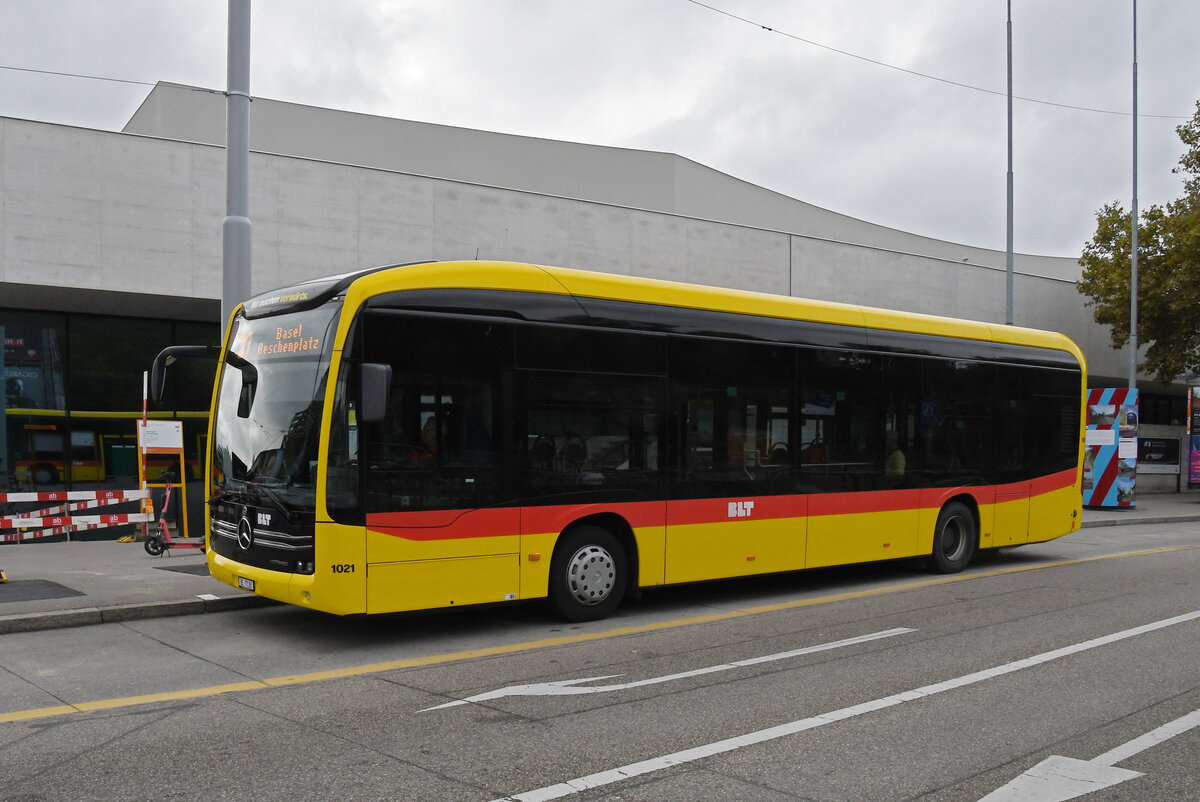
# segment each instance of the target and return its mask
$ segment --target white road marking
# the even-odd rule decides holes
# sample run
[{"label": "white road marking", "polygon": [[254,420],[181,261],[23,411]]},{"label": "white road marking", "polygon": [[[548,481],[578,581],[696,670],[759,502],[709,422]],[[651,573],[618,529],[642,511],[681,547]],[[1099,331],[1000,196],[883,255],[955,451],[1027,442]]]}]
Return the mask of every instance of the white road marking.
[{"label": "white road marking", "polygon": [[1061,756],[1051,756],[1002,787],[983,798],[980,802],[1061,802],[1142,776],[1141,772],[1117,768],[1116,764],[1169,739],[1200,725],[1200,710],[1196,710],[1117,747],[1089,762]]},{"label": "white road marking", "polygon": [[580,684],[615,678],[622,675],[610,675],[550,682],[510,686],[428,708],[417,712],[425,712],[511,696],[530,696],[575,695],[613,692],[730,670],[735,668],[756,665],[891,637],[916,631],[910,628],[894,628],[894,629],[764,656],[756,657],[688,671],[625,683],[602,686],[584,686]]},{"label": "white road marking", "polygon": [[566,781],[562,783],[499,799],[492,802],[543,802],[710,757],[817,728],[833,723],[971,685],[1103,646],[1200,618],[1200,609],[1189,613],[1103,636],[948,680],[796,721]]}]

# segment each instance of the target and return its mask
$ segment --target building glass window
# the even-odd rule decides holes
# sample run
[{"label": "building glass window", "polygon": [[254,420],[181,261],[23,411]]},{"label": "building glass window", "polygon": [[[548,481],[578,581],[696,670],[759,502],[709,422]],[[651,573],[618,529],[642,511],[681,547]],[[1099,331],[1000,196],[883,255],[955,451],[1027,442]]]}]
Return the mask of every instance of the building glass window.
[{"label": "building glass window", "polygon": [[0,487],[16,487],[18,482],[31,483],[38,477],[44,485],[55,485],[62,479],[59,473],[66,444],[64,423],[66,403],[62,350],[65,344],[66,318],[60,314],[0,310],[0,339],[4,343],[0,355],[0,373],[5,389],[4,424],[0,429]]},{"label": "building glass window", "polygon": [[73,315],[69,323],[68,388],[73,410],[120,411],[140,410],[142,402],[142,373],[148,369],[157,353],[172,343],[171,323],[167,321],[80,315]]},{"label": "building glass window", "polygon": [[[178,411],[208,411],[211,402],[218,358],[214,356],[210,358],[190,358],[177,361],[170,367],[170,379],[167,383],[160,408]],[[214,324],[187,322],[176,322],[174,326],[173,344],[184,345],[220,345],[220,335],[218,327]],[[141,369],[150,369],[148,363]]]},{"label": "building glass window", "polygon": [[66,317],[59,314],[0,310],[0,331],[4,344],[0,374],[4,378],[6,408],[61,410],[66,408],[62,351],[66,343]]},{"label": "building glass window", "polygon": [[[84,489],[97,486],[126,486],[137,477],[135,420],[142,410],[142,375],[162,348],[174,344],[217,344],[219,328],[214,324],[0,309],[0,336],[3,346],[0,374],[5,388],[4,426],[0,428],[0,485],[25,489]],[[212,360],[181,360],[173,369],[163,410],[195,413],[184,421],[186,462],[184,473],[194,478],[202,471],[206,421],[216,363]]]},{"label": "building glass window", "polygon": [[1139,415],[1141,423],[1153,425],[1176,426],[1182,426],[1186,423],[1187,405],[1186,396],[1172,396],[1159,394],[1143,393],[1139,397]]}]

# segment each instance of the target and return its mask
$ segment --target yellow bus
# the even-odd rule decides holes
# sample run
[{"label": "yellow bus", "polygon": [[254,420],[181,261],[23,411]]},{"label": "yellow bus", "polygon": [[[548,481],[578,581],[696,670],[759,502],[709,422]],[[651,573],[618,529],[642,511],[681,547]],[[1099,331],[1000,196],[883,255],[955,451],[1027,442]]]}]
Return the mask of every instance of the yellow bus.
[{"label": "yellow bus", "polygon": [[[208,459],[208,566],[214,578],[270,598],[336,614],[376,613],[541,599],[568,620],[600,619],[641,589],[678,583],[921,556],[938,572],[961,572],[979,551],[1048,540],[1079,529],[1085,359],[1063,335],[1006,326],[535,265],[476,261],[401,264],[317,280],[258,296],[237,309],[230,322],[214,389]],[[156,359],[154,389],[162,386],[162,363],[190,349],[174,346]]]}]

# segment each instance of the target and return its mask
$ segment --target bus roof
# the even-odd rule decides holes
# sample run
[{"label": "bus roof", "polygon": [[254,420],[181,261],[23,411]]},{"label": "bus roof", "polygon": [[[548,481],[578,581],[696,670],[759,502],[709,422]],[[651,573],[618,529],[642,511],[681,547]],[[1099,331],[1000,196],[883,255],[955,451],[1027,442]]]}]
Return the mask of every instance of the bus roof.
[{"label": "bus roof", "polygon": [[354,309],[374,295],[410,289],[471,289],[519,291],[648,304],[709,311],[816,322],[878,330],[907,332],[1060,350],[1072,354],[1083,368],[1085,361],[1082,352],[1071,339],[1060,333],[991,323],[741,290],[533,264],[493,261],[446,261],[414,263],[371,269],[341,277],[340,285],[347,288],[347,305]]}]

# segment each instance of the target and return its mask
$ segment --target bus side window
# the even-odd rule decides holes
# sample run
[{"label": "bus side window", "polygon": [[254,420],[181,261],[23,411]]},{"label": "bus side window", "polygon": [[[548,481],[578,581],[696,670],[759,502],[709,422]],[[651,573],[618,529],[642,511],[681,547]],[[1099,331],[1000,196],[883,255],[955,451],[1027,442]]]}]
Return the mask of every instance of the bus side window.
[{"label": "bus side window", "polygon": [[494,504],[506,497],[511,480],[503,474],[504,452],[502,392],[513,361],[513,332],[510,326],[483,321],[448,320],[400,310],[378,309],[364,315],[361,360],[392,367],[388,403],[381,421],[360,424],[364,508],[367,513],[474,508]]},{"label": "bus side window", "polygon": [[1000,366],[995,418],[995,430],[993,447],[995,482],[1001,483],[1018,481],[1073,468],[1077,460],[1079,420],[1078,389],[1080,381],[1078,371],[1051,371],[1016,365]]},{"label": "bus side window", "polygon": [[853,351],[815,350],[804,349],[799,353],[801,398],[799,442],[800,481],[802,492],[843,492],[877,489],[883,464],[884,433],[880,418],[880,356]]},{"label": "bus side window", "polygon": [[677,439],[673,484],[680,497],[694,498],[726,495],[787,493],[794,491],[794,477],[795,349],[787,347],[680,337],[670,342],[671,385],[674,435]]},{"label": "bus side window", "polygon": [[936,486],[950,483],[983,484],[992,476],[992,421],[997,391],[996,384],[997,374],[995,365],[964,360],[937,359],[927,358],[923,362],[919,430],[920,461],[926,484]]},{"label": "bus side window", "polygon": [[522,494],[531,499],[551,499],[555,494],[587,492],[601,488],[607,493],[627,493],[631,499],[660,492],[658,449],[661,380],[652,378],[586,378],[581,374],[537,374],[527,374],[523,383],[521,402],[524,408],[525,443],[518,456],[519,478]]}]

